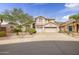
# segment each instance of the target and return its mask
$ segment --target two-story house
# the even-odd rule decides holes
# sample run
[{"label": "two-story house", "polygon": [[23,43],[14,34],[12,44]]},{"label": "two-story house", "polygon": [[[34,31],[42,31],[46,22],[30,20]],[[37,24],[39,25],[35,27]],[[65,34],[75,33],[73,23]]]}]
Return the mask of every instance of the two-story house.
[{"label": "two-story house", "polygon": [[52,19],[46,18],[42,16],[39,16],[35,18],[35,27],[37,32],[58,32],[59,28],[58,29],[58,25],[54,19]]}]

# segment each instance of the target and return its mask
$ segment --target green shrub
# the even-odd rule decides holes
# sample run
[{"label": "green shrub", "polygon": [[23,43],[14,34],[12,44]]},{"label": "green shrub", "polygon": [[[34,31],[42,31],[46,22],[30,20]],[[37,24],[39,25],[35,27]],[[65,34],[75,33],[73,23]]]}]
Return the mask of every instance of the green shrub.
[{"label": "green shrub", "polygon": [[6,32],[4,31],[0,31],[0,37],[2,37],[6,36]]},{"label": "green shrub", "polygon": [[59,33],[64,33],[64,31],[60,30],[59,29]]},{"label": "green shrub", "polygon": [[30,28],[32,29],[29,29],[29,33],[32,34],[36,33],[36,30],[34,28]]},{"label": "green shrub", "polygon": [[18,33],[23,31],[22,30],[18,28],[16,28],[12,31],[15,33],[18,35],[20,34]]},{"label": "green shrub", "polygon": [[69,35],[71,33],[69,32],[65,32]]},{"label": "green shrub", "polygon": [[14,32],[22,32],[22,30],[20,29],[15,28],[13,31]]}]

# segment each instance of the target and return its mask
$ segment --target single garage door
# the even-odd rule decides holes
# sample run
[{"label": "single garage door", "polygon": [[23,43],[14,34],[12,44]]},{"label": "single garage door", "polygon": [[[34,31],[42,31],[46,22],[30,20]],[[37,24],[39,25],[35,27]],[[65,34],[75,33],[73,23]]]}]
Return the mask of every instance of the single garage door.
[{"label": "single garage door", "polygon": [[44,32],[58,32],[57,27],[45,27],[44,30]]},{"label": "single garage door", "polygon": [[39,32],[43,32],[43,28],[36,28],[36,31]]}]

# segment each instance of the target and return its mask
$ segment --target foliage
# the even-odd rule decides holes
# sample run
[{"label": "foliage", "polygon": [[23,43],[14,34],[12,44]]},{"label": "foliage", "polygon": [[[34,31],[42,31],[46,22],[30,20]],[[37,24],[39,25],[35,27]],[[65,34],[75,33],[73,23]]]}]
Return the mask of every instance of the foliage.
[{"label": "foliage", "polygon": [[60,33],[64,33],[65,32],[61,30],[57,31]]},{"label": "foliage", "polygon": [[20,29],[15,28],[13,31],[16,32],[22,32],[22,30]]},{"label": "foliage", "polygon": [[[18,8],[14,8],[10,10],[5,10],[4,12],[0,14],[0,28],[1,26],[1,25],[4,20],[8,22],[10,25],[11,23],[12,29],[12,30],[17,33],[21,32],[23,30],[21,30],[24,26],[26,28],[25,31],[28,31],[30,28],[31,24],[33,24],[34,23],[33,18],[33,17],[29,15],[29,14],[24,12],[22,9]],[[15,30],[13,30],[13,29],[14,29]]]},{"label": "foliage", "polygon": [[27,31],[28,24],[29,25],[33,23],[33,17],[29,15],[29,14],[24,12],[22,9],[15,8],[11,10],[5,10],[4,14],[6,19],[8,19],[6,21],[10,22],[8,23],[14,26],[15,29],[16,27],[20,29],[24,26],[24,28],[25,26]]},{"label": "foliage", "polygon": [[6,16],[7,21],[11,22],[15,22],[21,25],[22,24],[29,23],[27,22],[33,21],[32,15],[31,17],[28,13],[23,13],[25,12],[21,9],[15,8],[11,10],[7,10],[4,12],[4,16],[5,14]]},{"label": "foliage", "polygon": [[0,14],[0,21],[2,24],[4,17],[4,15]]},{"label": "foliage", "polygon": [[5,16],[2,14],[0,14],[0,26],[1,28],[1,24],[3,23],[3,20],[5,20]]},{"label": "foliage", "polygon": [[32,29],[29,29],[29,33],[32,34],[36,33],[36,30],[34,28],[30,28]]},{"label": "foliage", "polygon": [[2,37],[6,36],[6,32],[4,31],[0,31],[0,37]]},{"label": "foliage", "polygon": [[21,33],[22,31],[22,30],[18,28],[14,28],[13,32],[15,32],[18,36],[20,31]]},{"label": "foliage", "polygon": [[76,14],[71,16],[70,15],[69,19],[75,19],[76,21],[79,20],[79,14]]}]

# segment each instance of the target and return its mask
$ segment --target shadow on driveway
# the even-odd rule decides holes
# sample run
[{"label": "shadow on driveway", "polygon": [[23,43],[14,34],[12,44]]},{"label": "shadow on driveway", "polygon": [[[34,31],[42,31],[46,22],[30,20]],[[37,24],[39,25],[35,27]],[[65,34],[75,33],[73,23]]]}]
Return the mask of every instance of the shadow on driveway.
[{"label": "shadow on driveway", "polygon": [[20,43],[8,44],[4,45],[0,45],[0,55],[78,55],[79,53],[79,42],[75,41],[36,41],[34,42],[30,42]]}]

